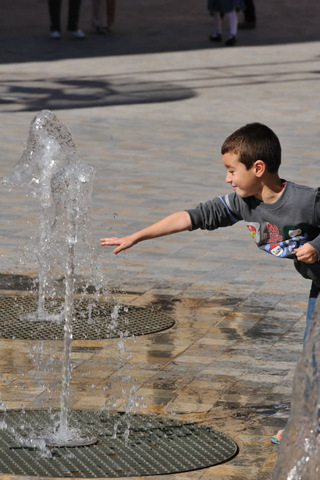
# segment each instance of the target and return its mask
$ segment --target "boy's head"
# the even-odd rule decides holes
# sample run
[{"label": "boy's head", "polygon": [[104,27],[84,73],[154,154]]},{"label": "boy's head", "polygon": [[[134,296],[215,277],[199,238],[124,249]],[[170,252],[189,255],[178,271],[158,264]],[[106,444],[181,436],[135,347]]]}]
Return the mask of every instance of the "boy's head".
[{"label": "boy's head", "polygon": [[281,146],[278,138],[274,132],[268,127],[259,123],[250,123],[238,129],[226,138],[221,148],[221,154],[232,153],[238,155],[238,160],[245,165],[247,169],[250,169],[257,160],[262,160],[265,164],[267,170],[271,173],[277,173],[281,163]]}]

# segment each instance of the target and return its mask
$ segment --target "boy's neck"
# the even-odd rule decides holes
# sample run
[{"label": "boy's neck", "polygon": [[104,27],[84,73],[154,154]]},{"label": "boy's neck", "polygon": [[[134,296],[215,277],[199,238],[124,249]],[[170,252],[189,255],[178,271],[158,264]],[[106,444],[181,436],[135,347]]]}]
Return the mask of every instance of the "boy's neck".
[{"label": "boy's neck", "polygon": [[261,188],[260,192],[255,196],[264,203],[273,203],[277,201],[283,193],[285,186],[285,182],[280,178],[278,174],[273,174],[267,173],[261,180]]}]

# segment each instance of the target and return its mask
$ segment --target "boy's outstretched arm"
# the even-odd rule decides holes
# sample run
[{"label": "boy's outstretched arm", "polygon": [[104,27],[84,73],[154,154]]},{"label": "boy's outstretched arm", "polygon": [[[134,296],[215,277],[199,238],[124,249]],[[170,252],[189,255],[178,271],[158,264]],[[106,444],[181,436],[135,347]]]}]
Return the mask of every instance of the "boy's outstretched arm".
[{"label": "boy's outstretched arm", "polygon": [[100,246],[119,246],[112,251],[116,254],[131,247],[136,244],[142,241],[172,234],[184,231],[189,230],[191,226],[191,220],[189,214],[185,211],[179,211],[164,218],[158,222],[132,234],[121,238],[116,237],[100,238]]}]

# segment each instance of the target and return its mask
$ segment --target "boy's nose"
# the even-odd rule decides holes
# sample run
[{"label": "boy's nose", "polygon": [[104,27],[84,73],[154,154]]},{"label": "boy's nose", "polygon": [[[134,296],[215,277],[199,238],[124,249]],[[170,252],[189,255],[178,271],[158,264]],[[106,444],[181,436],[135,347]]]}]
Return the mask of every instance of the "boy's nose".
[{"label": "boy's nose", "polygon": [[226,175],[225,179],[226,183],[231,183],[232,179],[231,181],[231,176],[229,172],[227,172]]}]

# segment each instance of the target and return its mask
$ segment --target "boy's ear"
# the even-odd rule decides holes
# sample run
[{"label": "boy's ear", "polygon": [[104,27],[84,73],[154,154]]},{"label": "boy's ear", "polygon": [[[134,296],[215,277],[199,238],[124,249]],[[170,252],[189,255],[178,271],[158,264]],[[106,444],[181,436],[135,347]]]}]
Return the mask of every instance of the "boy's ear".
[{"label": "boy's ear", "polygon": [[265,162],[261,160],[257,160],[254,164],[255,168],[255,172],[257,177],[261,177],[264,173],[266,171],[266,167]]}]

